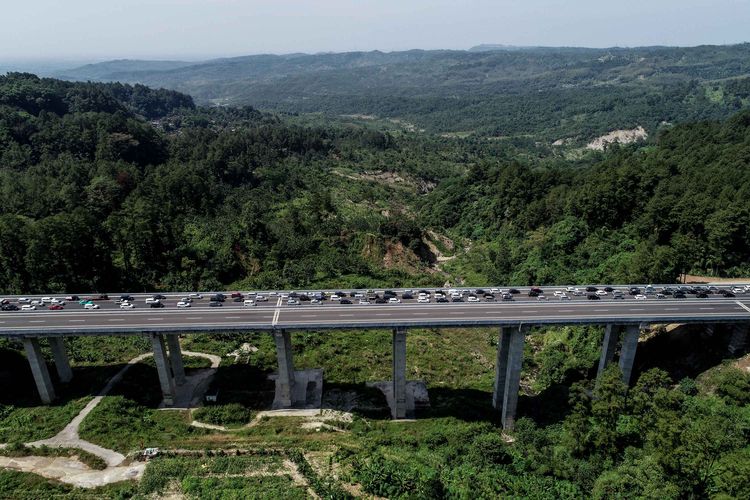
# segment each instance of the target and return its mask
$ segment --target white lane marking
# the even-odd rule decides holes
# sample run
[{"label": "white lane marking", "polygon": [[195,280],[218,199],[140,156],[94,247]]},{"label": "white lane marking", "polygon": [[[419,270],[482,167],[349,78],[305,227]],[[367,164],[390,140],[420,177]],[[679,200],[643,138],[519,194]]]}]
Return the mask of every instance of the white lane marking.
[{"label": "white lane marking", "polygon": [[45,323],[45,321],[41,320],[30,320],[29,323]]},{"label": "white lane marking", "polygon": [[229,319],[241,319],[241,317],[239,316],[227,316],[224,318]]},{"label": "white lane marking", "polygon": [[668,311],[677,311],[681,309],[679,308],[666,308],[663,310]]},{"label": "white lane marking", "polygon": [[430,315],[430,313],[411,313],[415,316],[425,316]]},{"label": "white lane marking", "polygon": [[317,314],[313,314],[311,315],[299,315],[299,317],[304,318],[315,318],[319,316]]},{"label": "white lane marking", "polygon": [[85,322],[86,320],[81,319],[78,319],[74,320],[67,320],[70,322]]},{"label": "white lane marking", "polygon": [[712,307],[701,307],[703,308],[699,308],[699,310],[713,310],[716,308]]},{"label": "white lane marking", "polygon": [[629,309],[629,311],[644,311],[647,309],[641,308],[633,308]]},{"label": "white lane marking", "polygon": [[337,316],[342,317],[353,317],[356,315],[352,314],[340,314]]},{"label": "white lane marking", "polygon": [[[274,326],[277,324],[280,314],[281,311],[278,307],[276,310],[275,308],[274,314],[272,318],[272,326]],[[280,297],[279,300],[280,302]]]},{"label": "white lane marking", "polygon": [[112,322],[116,322],[125,321],[125,319],[121,318],[113,318],[115,319],[110,319],[107,321]]},{"label": "white lane marking", "polygon": [[162,321],[166,318],[147,318],[148,321]]},{"label": "white lane marking", "polygon": [[[376,316],[392,316],[392,314],[388,313],[377,313],[373,315]],[[417,314],[423,314],[421,313],[414,313]]]},{"label": "white lane marking", "polygon": [[202,319],[202,317],[196,317],[192,316],[194,317],[186,317],[185,319],[191,320],[195,320]]},{"label": "white lane marking", "polygon": [[575,312],[575,310],[571,309],[561,309],[557,311],[561,313],[566,313]]},{"label": "white lane marking", "polygon": [[735,301],[737,302],[735,303],[744,309],[748,312],[750,312],[750,307],[747,306],[739,301]]},{"label": "white lane marking", "polygon": [[277,301],[276,307],[280,307],[282,303],[282,297],[279,297]]}]

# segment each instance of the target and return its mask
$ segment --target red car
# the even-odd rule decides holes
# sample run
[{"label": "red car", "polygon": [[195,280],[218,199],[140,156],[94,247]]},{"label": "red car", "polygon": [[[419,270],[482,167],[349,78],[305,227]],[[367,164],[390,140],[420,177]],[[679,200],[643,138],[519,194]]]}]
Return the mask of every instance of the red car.
[{"label": "red car", "polygon": [[48,307],[49,310],[62,310],[65,308],[61,305],[57,304],[53,304]]},{"label": "red car", "polygon": [[242,298],[244,297],[242,293],[238,292],[234,292],[232,293],[231,294],[231,298]]}]

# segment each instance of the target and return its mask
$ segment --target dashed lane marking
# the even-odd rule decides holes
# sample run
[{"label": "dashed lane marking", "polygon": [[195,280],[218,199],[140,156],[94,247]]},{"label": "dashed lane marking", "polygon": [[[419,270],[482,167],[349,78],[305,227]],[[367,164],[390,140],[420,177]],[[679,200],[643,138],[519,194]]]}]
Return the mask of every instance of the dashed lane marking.
[{"label": "dashed lane marking", "polygon": [[166,318],[147,318],[148,321],[162,321]]},{"label": "dashed lane marking", "polygon": [[77,319],[73,320],[67,320],[70,322],[84,322],[87,320],[80,319]]},{"label": "dashed lane marking", "polygon": [[121,318],[120,318],[116,318],[114,319],[110,319],[107,321],[112,322],[122,322],[126,320]]},{"label": "dashed lane marking", "polygon": [[44,323],[47,321],[41,320],[30,320],[29,323]]}]

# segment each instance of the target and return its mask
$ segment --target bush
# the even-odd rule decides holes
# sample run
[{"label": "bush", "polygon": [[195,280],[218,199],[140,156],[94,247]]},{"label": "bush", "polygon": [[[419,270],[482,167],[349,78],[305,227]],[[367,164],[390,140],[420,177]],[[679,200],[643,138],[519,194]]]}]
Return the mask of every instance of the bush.
[{"label": "bush", "polygon": [[249,422],[252,416],[252,411],[237,403],[231,403],[224,405],[215,405],[207,406],[197,409],[193,414],[193,419],[203,422],[216,425],[241,425]]}]

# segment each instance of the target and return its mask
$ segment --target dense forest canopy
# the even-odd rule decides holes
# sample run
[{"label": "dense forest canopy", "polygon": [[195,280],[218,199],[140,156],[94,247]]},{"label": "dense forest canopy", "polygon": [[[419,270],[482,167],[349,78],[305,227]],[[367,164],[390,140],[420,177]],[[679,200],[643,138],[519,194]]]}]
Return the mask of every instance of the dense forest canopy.
[{"label": "dense forest canopy", "polygon": [[[615,147],[568,163],[557,156],[525,154],[512,144],[476,139],[447,139],[419,134],[391,133],[360,127],[296,125],[249,108],[196,108],[190,98],[174,92],[120,84],[70,83],[24,74],[9,74],[0,80],[0,291],[14,292],[82,290],[218,288],[233,285],[276,287],[395,285],[401,283],[442,283],[446,278],[469,283],[635,282],[672,281],[685,270],[739,276],[750,272],[747,198],[750,193],[750,112],[742,112],[725,121],[675,126],[646,146]],[[442,239],[452,241],[456,257],[439,272],[434,266]]]},{"label": "dense forest canopy", "polygon": [[212,60],[198,63],[118,60],[68,70],[60,75],[66,79],[139,83],[187,92],[203,104],[250,105],[260,109],[296,113],[325,113],[329,118],[347,114],[369,119],[396,119],[427,131],[498,136],[522,136],[531,134],[549,143],[562,139],[584,142],[615,129],[643,127],[653,135],[662,124],[725,118],[749,104],[747,91],[750,86],[750,44],[723,46],[614,48],[600,49],[568,48],[524,48],[474,51],[418,50],[384,53],[379,51],[318,54],[259,55]]}]

